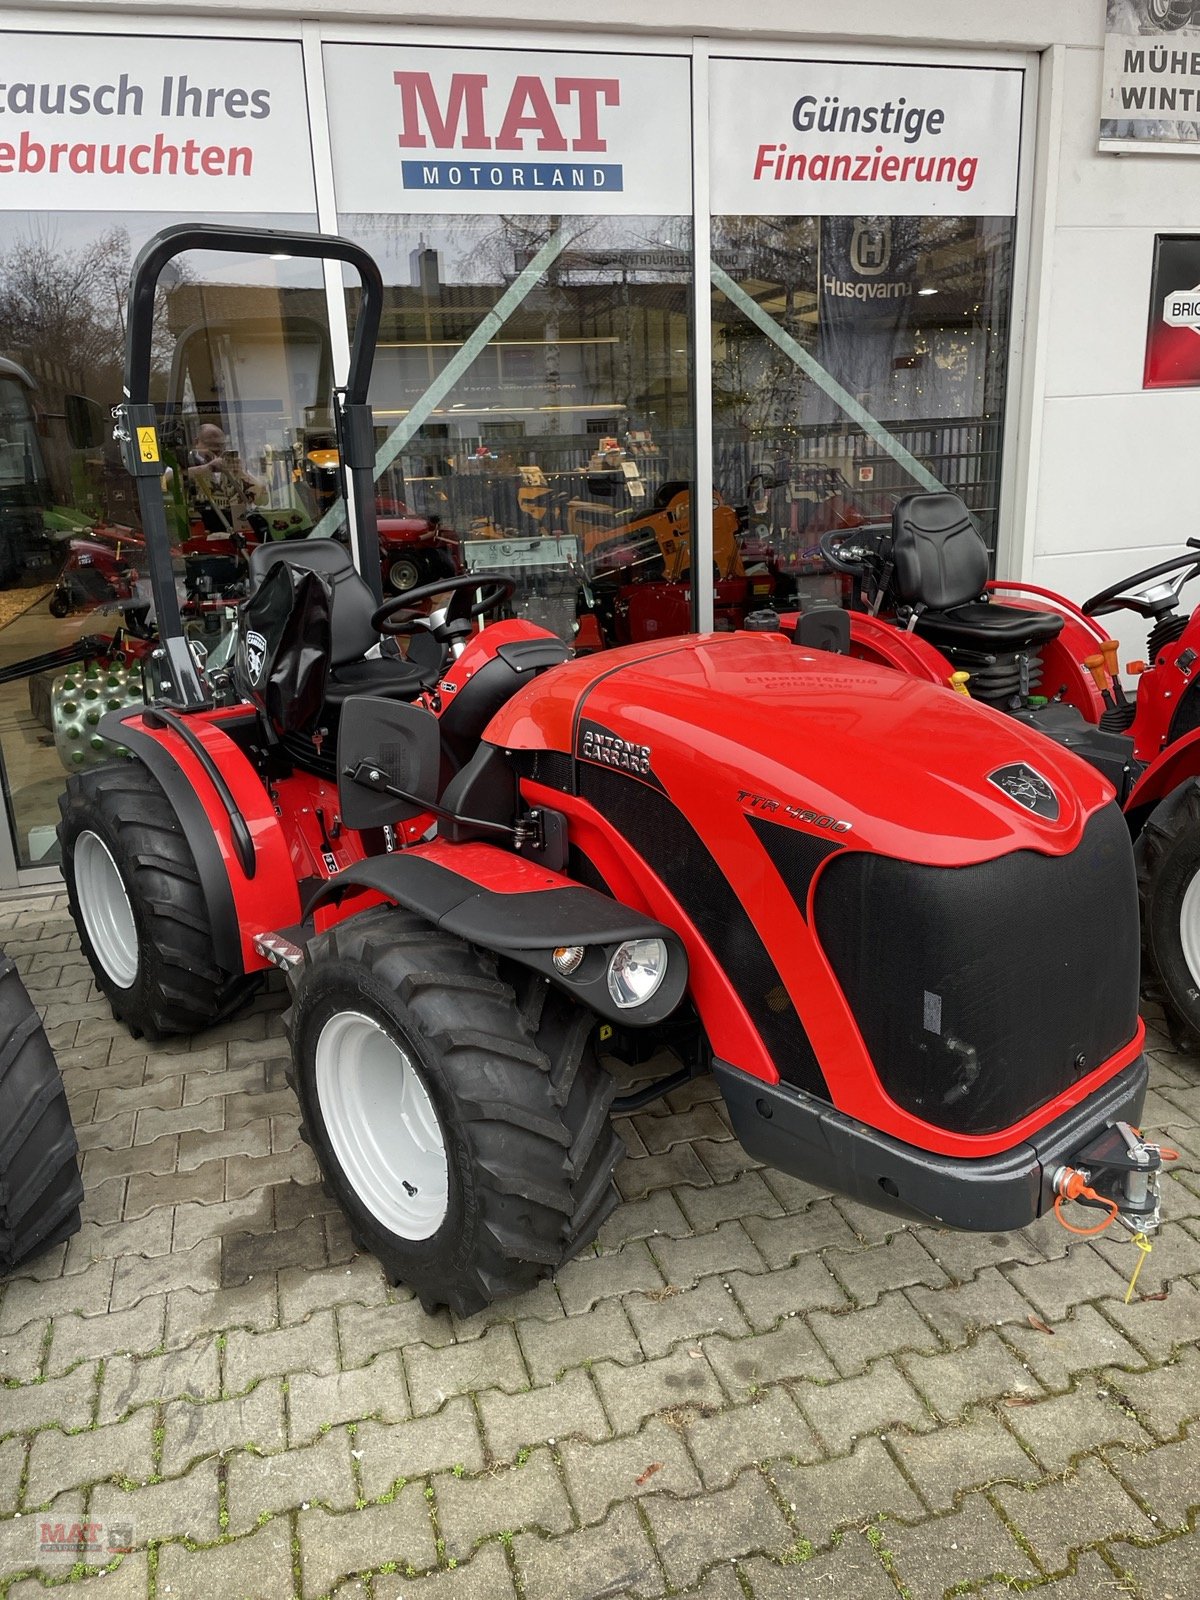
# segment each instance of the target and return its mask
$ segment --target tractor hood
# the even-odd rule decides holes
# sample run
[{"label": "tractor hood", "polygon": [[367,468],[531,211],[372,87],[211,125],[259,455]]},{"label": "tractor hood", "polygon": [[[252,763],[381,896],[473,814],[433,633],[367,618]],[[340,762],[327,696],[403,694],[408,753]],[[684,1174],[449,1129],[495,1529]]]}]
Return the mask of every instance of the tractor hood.
[{"label": "tractor hood", "polygon": [[553,784],[585,793],[587,768],[602,768],[659,791],[706,834],[738,810],[831,842],[931,865],[964,866],[1023,849],[1056,856],[1075,849],[1088,818],[1114,796],[1111,786],[1088,765],[1034,731],[951,690],[831,654],[795,646],[781,634],[732,633],[692,637],[583,658],[557,668],[516,695],[489,724],[485,738],[510,750],[554,750],[572,758],[570,765],[546,760],[525,770],[555,774]]}]

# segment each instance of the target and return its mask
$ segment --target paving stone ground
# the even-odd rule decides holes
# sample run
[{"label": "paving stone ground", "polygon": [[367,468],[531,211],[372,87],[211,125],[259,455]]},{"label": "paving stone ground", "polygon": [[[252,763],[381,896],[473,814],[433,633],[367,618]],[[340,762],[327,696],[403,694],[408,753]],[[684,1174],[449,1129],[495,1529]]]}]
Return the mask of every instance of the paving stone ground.
[{"label": "paving stone ground", "polygon": [[970,1236],[908,1226],[751,1163],[735,1143],[708,1079],[624,1121],[623,1204],[605,1226],[597,1249],[533,1292],[467,1321],[429,1315],[352,1248],[340,1216],[321,1192],[286,1084],[278,989],[229,1024],[193,1039],[150,1048],[114,1023],[90,982],[61,893],[0,903],[0,933],[46,1018],[79,1128],[87,1202],[82,1233],[0,1287],[0,1600],[32,1600],[65,1581],[85,1600],[316,1600],[329,1595],[385,1600],[648,1600],[678,1594],[711,1600],[939,1600],[950,1594],[1044,1591],[1055,1600],[1197,1600],[1200,1585],[1200,1059],[1152,1028],[1153,1089],[1145,1121],[1183,1156],[1168,1188],[1168,1222],[1126,1305],[1135,1248],[1123,1238],[1073,1239],[1051,1220],[1018,1234]]}]

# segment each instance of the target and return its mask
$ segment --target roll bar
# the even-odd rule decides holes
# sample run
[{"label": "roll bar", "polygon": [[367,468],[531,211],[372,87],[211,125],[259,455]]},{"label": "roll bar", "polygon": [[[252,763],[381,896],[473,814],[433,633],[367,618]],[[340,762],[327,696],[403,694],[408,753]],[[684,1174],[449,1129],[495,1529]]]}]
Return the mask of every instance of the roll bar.
[{"label": "roll bar", "polygon": [[359,244],[334,235],[184,222],[162,229],[144,245],[133,264],[128,299],[123,404],[114,409],[114,437],[120,442],[126,466],[136,480],[160,642],[153,661],[155,701],[185,707],[203,705],[204,693],[184,636],[172,569],[170,537],[159,483],[163,468],[155,411],[150,394],[155,298],[161,273],[171,260],[186,252],[205,249],[254,255],[276,255],[341,262],[356,269],[362,289],[346,384],[333,392],[340,457],[353,489],[354,518],[353,537],[357,566],[380,604],[382,596],[375,503],[373,426],[367,398],[383,303],[383,282],[377,263]]}]

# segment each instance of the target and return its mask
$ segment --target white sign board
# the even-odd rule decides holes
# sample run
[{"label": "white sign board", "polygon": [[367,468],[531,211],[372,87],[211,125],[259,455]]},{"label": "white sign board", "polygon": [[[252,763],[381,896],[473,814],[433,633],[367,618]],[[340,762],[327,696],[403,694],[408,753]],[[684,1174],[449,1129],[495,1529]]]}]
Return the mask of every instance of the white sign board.
[{"label": "white sign board", "polygon": [[690,77],[686,58],[413,47],[400,44],[328,45],[324,57],[338,211],[345,213],[668,215],[691,212]]},{"label": "white sign board", "polygon": [[717,215],[910,215],[1005,216],[1015,214],[1023,76],[1019,70],[913,66],[831,61],[714,59],[710,67],[712,210]]},{"label": "white sign board", "polygon": [[169,211],[177,213],[312,212],[315,201],[302,57],[299,43],[224,39],[203,35],[180,38],[1,32],[4,83],[0,84],[0,209],[120,211]]},{"label": "white sign board", "polygon": [[1117,150],[1140,146],[1183,152],[1200,151],[1200,6],[1193,0],[1107,0],[1099,149]]}]

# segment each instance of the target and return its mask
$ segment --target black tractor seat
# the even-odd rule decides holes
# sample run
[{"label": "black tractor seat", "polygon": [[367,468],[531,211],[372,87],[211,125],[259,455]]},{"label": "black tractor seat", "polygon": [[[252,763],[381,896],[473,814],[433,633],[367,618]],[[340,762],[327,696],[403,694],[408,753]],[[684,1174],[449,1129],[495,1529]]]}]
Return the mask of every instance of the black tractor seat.
[{"label": "black tractor seat", "polygon": [[377,604],[368,585],[355,568],[348,548],[332,539],[313,539],[287,542],[273,542],[254,547],[249,556],[251,588],[255,589],[273,565],[280,562],[320,573],[330,585],[332,596],[330,614],[332,644],[325,696],[326,707],[339,708],[349,695],[363,693],[410,700],[437,681],[437,663],[418,663],[395,655],[367,656],[367,652],[380,644],[380,635],[370,624]]},{"label": "black tractor seat", "polygon": [[[369,587],[355,569],[348,549],[331,539],[258,546],[250,555],[251,586],[255,590],[277,563],[319,573],[328,587],[329,667],[319,711],[301,727],[275,729],[283,749],[299,766],[326,776],[335,776],[335,755],[343,706],[355,696],[411,701],[440,680],[446,647],[424,629],[410,635],[410,658],[365,653],[382,642],[370,620],[377,607]],[[505,702],[540,673],[566,659],[571,652],[560,639],[547,631],[538,636],[514,640],[499,646],[493,658],[483,663],[457,690],[437,721],[442,759],[441,787],[473,760],[485,726]]]},{"label": "black tractor seat", "polygon": [[898,603],[916,611],[915,632],[941,648],[1008,654],[1034,648],[1058,636],[1065,619],[1056,613],[1008,606],[982,598],[989,576],[989,553],[964,502],[953,493],[922,493],[903,497],[893,508],[891,558],[893,570],[891,587]]},{"label": "black tractor seat", "polygon": [[1025,650],[1048,642],[1060,632],[1064,619],[1055,613],[1030,610],[979,600],[961,605],[945,612],[922,612],[917,619],[914,630],[933,644],[950,648],[985,650],[1004,653]]}]

